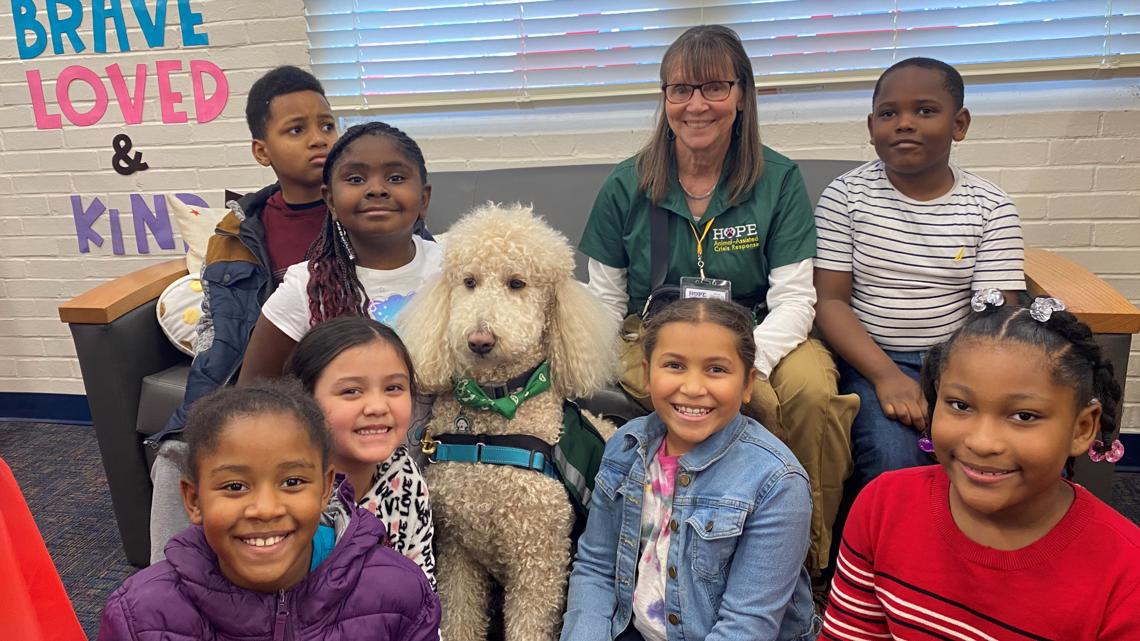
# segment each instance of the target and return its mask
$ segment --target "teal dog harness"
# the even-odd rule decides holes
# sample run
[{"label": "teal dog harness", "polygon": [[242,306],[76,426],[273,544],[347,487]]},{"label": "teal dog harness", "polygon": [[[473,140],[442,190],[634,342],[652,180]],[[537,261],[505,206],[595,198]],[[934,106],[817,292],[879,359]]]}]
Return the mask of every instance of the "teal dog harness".
[{"label": "teal dog harness", "polygon": [[[567,400],[563,402],[562,429],[557,443],[552,445],[536,437],[523,434],[501,435],[473,434],[466,431],[470,426],[465,416],[456,417],[456,427],[464,431],[434,436],[427,433],[422,434],[422,450],[430,462],[478,463],[509,466],[536,471],[563,484],[569,495],[579,522],[583,523],[589,507],[590,497],[605,445],[604,440],[575,403]],[[519,404],[550,388],[549,365],[545,362],[500,386],[481,387],[471,379],[460,379],[455,386],[455,398],[461,404],[474,409],[496,412],[511,421]]]},{"label": "teal dog harness", "polygon": [[452,433],[440,435],[434,438],[434,452],[428,455],[431,462],[450,462],[479,463],[510,466],[537,471],[555,480],[561,480],[553,463],[552,446],[539,438],[527,435],[507,435],[461,434]]}]

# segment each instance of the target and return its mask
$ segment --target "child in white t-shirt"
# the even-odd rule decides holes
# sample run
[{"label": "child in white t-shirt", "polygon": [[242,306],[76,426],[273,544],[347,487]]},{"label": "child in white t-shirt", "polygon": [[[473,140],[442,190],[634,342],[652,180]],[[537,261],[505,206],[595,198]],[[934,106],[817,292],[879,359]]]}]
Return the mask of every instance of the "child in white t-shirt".
[{"label": "child in white t-shirt", "polygon": [[322,321],[346,314],[362,315],[393,326],[396,315],[426,281],[438,273],[442,254],[438,245],[413,235],[415,224],[426,215],[431,193],[422,152],[416,143],[403,132],[380,121],[351,127],[329,152],[324,165],[322,193],[328,205],[329,217],[320,236],[308,252],[308,261],[288,268],[284,281],[264,305],[247,350],[238,384],[245,384],[259,377],[279,377],[285,360],[307,331]]},{"label": "child in white t-shirt", "polygon": [[[441,258],[441,250],[438,244],[413,235],[412,240],[415,246],[415,257],[406,265],[389,270],[373,269],[357,265],[354,273],[367,294],[366,316],[394,328],[397,315],[426,280],[438,272]],[[299,263],[288,268],[283,283],[262,309],[262,315],[296,343],[314,326],[309,295],[311,278],[309,263]]]}]

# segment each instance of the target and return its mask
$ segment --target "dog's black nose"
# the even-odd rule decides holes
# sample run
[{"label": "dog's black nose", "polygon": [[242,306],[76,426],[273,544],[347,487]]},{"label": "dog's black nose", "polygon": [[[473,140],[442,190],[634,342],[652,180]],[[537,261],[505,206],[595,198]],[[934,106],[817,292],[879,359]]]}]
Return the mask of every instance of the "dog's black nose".
[{"label": "dog's black nose", "polygon": [[476,333],[468,337],[468,347],[474,353],[480,355],[485,355],[493,349],[495,342],[493,335],[486,333]]}]

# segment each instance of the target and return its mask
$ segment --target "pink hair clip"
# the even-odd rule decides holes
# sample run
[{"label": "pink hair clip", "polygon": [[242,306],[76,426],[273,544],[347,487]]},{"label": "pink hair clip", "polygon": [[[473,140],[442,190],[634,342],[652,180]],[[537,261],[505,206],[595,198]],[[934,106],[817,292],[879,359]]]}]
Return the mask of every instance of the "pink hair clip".
[{"label": "pink hair clip", "polygon": [[1102,441],[1098,439],[1091,444],[1088,453],[1089,457],[1092,461],[1097,462],[1105,461],[1111,463],[1116,463],[1123,457],[1125,450],[1124,446],[1118,438],[1113,440],[1110,447],[1106,447]]}]

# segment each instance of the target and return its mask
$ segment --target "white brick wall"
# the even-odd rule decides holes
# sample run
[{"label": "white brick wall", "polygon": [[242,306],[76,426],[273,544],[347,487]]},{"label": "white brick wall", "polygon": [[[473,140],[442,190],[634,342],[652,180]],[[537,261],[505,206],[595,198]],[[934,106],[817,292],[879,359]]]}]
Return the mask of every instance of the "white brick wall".
[{"label": "white brick wall", "polygon": [[[19,60],[10,3],[0,4],[0,392],[84,393],[69,333],[55,311],[59,303],[108,279],[174,256],[149,239],[151,254],[140,257],[135,242],[130,197],[172,191],[195,192],[220,207],[224,188],[253,190],[273,181],[273,173],[251,161],[244,111],[247,89],[259,75],[278,64],[308,64],[302,0],[192,0],[190,6],[204,17],[197,31],[209,35],[209,47],[182,47],[176,3],[169,3],[165,47],[149,49],[134,20],[130,3],[123,3],[132,51],[120,55],[113,33],[108,35],[109,54],[93,54],[89,15],[79,33],[88,49],[77,56],[67,44],[64,55],[54,55],[50,45],[38,58]],[[34,69],[41,73],[49,113],[57,113],[54,80],[62,68],[79,63],[103,77],[103,67],[118,62],[133,93],[135,64],[149,65],[142,124],[125,126],[108,83],[110,102],[106,115],[95,126],[77,127],[64,120],[62,130],[37,130],[24,72]],[[229,98],[223,114],[209,123],[196,124],[188,61],[207,59],[222,68],[229,85]],[[85,207],[97,196],[106,207],[120,209],[125,256],[112,254],[109,216],[105,213],[93,227],[105,238],[103,247],[92,246],[89,254],[79,253],[69,197],[82,195]],[[183,94],[179,109],[188,113],[187,124],[162,123],[154,61],[163,59],[182,60],[182,72],[172,76],[172,89]],[[151,169],[124,177],[113,171],[111,141],[117,133],[127,133]],[[87,88],[78,82],[71,91],[77,101]],[[43,2],[38,2],[41,20],[46,22]]]},{"label": "white brick wall", "polygon": [[[246,89],[262,72],[278,64],[308,64],[302,0],[193,0],[190,5],[204,15],[200,31],[210,35],[210,47],[181,49],[173,2],[165,49],[147,50],[140,32],[131,33],[131,53],[53,55],[50,49],[35,60],[18,60],[8,2],[0,4],[0,391],[83,393],[68,332],[54,311],[58,303],[96,284],[173,255],[151,245],[152,255],[138,257],[129,210],[131,193],[194,191],[219,206],[222,189],[255,189],[273,180],[272,173],[252,163],[243,113]],[[1140,301],[1140,106],[1140,99],[1129,109],[976,115],[967,140],[954,151],[958,163],[999,182],[1013,197],[1022,212],[1028,243],[1058,251],[1101,275],[1135,303]],[[142,125],[123,126],[113,99],[106,116],[94,127],[36,131],[24,76],[27,69],[39,69],[54,113],[54,76],[69,64],[84,64],[98,72],[117,61],[129,76],[136,64],[171,58],[184,60],[183,73],[174,79],[174,90],[184,92],[182,107],[191,114],[188,124],[165,125],[161,122],[152,64]],[[607,128],[603,122],[593,131],[536,135],[437,135],[410,129],[421,144],[432,170],[486,169],[517,166],[579,164],[620,161],[643,143],[650,123],[640,130]],[[775,122],[761,118],[765,143],[794,158],[873,158],[861,117],[837,122]],[[78,252],[69,196],[100,197],[106,206],[121,209],[126,256],[112,256],[107,214],[94,226],[107,240],[86,255]],[[206,58],[224,69],[231,93],[223,115],[206,125],[195,124],[185,60]],[[125,178],[111,170],[111,139],[119,132],[127,132],[152,168]],[[1126,427],[1140,432],[1140,343],[1137,339],[1130,363]]]}]

